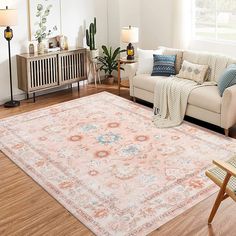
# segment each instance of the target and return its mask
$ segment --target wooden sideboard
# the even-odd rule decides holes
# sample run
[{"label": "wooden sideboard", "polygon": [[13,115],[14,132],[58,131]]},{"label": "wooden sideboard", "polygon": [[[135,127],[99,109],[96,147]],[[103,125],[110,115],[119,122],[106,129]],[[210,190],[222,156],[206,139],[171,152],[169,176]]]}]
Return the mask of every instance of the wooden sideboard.
[{"label": "wooden sideboard", "polygon": [[56,88],[60,87],[64,85],[69,85],[74,83],[78,83],[78,90],[79,88],[79,82],[87,79],[87,50],[84,48],[80,48],[78,49],[68,50],[42,54],[25,54],[17,55],[17,64],[18,84],[18,88],[26,92],[28,99],[30,94],[33,94],[33,98],[35,102],[35,93],[49,89]]}]

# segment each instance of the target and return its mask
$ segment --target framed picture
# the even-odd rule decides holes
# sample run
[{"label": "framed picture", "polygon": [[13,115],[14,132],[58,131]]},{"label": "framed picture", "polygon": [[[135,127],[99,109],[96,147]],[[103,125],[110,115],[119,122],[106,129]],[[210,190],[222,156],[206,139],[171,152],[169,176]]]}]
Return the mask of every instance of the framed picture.
[{"label": "framed picture", "polygon": [[29,29],[30,27],[29,34],[30,40],[42,40],[47,38],[51,38],[61,34],[61,1],[59,0],[28,0],[29,18]]}]

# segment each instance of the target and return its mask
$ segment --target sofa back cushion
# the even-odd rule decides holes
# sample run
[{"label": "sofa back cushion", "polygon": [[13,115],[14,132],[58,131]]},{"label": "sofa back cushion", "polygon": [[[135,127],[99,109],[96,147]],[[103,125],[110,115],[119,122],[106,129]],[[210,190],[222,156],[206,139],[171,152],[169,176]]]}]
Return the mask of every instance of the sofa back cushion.
[{"label": "sofa back cushion", "polygon": [[208,74],[206,79],[209,81],[213,81],[218,82],[219,78],[223,73],[228,66],[232,64],[236,64],[236,58],[228,57],[223,55],[212,53],[207,52],[203,52],[188,50],[183,50],[171,48],[164,47],[160,47],[158,48],[162,50],[162,54],[167,55],[172,55],[176,54],[177,55],[176,62],[176,73],[179,73],[180,70],[183,62],[185,60],[195,64],[208,65],[209,67]]},{"label": "sofa back cushion", "polygon": [[208,65],[209,67],[209,73],[207,76],[207,80],[212,81],[218,82],[219,77],[221,76],[224,71],[228,66],[228,65],[232,64],[236,62],[236,59],[221,55],[217,54],[209,53],[205,52],[201,52],[191,51],[188,50],[183,52],[183,59],[192,63],[204,65]]},{"label": "sofa back cushion", "polygon": [[176,74],[178,74],[181,68],[183,60],[183,50],[170,48],[164,47],[160,46],[162,47],[157,48],[161,50],[163,55],[176,55],[176,59],[175,66]]}]

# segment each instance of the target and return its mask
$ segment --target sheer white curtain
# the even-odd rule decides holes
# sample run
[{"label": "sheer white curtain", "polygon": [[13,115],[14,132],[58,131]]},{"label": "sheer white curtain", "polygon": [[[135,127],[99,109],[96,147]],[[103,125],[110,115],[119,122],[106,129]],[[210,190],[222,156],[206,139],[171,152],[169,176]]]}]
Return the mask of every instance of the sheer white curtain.
[{"label": "sheer white curtain", "polygon": [[174,7],[173,28],[173,47],[178,48],[184,49],[188,49],[192,36],[192,6],[193,0],[174,0]]}]

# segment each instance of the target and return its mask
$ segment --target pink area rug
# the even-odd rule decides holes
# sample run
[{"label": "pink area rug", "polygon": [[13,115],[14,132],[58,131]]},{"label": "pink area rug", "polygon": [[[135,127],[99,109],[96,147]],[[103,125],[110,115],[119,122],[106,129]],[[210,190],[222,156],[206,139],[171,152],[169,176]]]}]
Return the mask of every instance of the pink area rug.
[{"label": "pink area rug", "polygon": [[152,122],[152,110],[138,105],[114,95],[105,92],[99,94],[75,100],[32,112],[5,119],[0,121],[0,136],[1,150],[76,217],[97,235],[127,235],[146,235],[190,208],[218,190],[205,176],[205,170],[211,166],[212,159],[226,159],[232,156],[236,151],[236,144],[234,140],[187,123],[175,128],[167,129],[156,129]]}]

